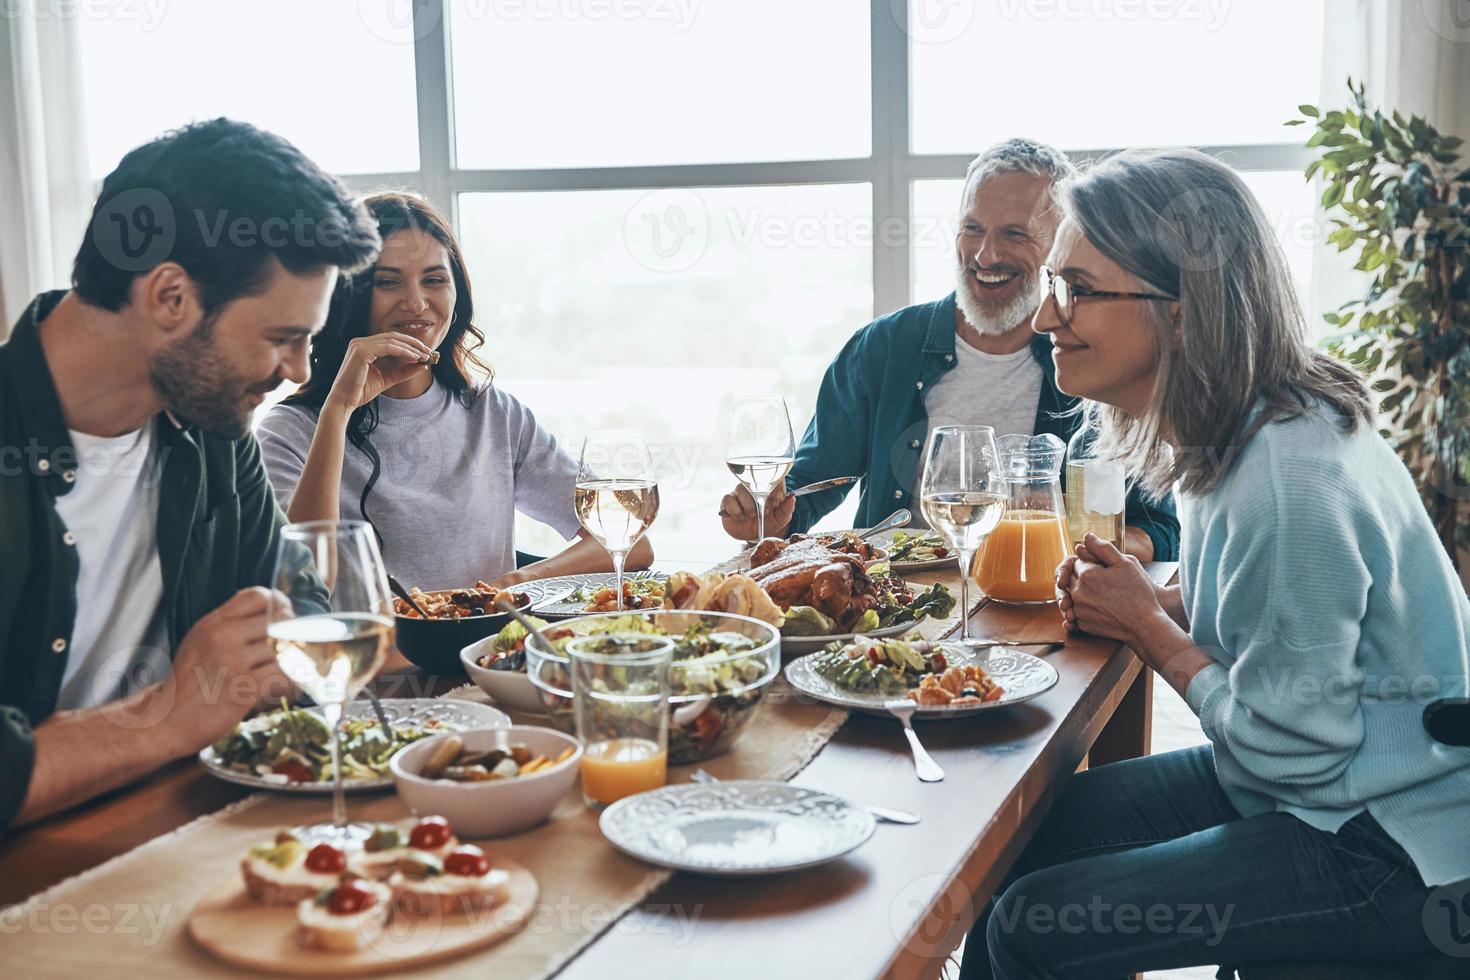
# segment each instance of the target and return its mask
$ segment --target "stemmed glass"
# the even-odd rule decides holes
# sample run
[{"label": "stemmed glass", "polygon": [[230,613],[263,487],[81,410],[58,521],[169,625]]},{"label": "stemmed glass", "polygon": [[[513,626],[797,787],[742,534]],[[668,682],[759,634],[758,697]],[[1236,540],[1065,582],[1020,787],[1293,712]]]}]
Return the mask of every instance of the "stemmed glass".
[{"label": "stemmed glass", "polygon": [[575,488],[575,509],[582,526],[608,551],[614,566],[617,610],[624,610],[623,589],[624,564],[628,553],[644,535],[656,517],[659,507],[659,494],[647,445],[642,434],[631,430],[601,430],[589,434],[583,444]]},{"label": "stemmed glass", "polygon": [[985,642],[972,636],[969,625],[970,610],[969,587],[975,556],[1004,513],[1007,497],[999,469],[999,461],[993,429],[988,426],[938,426],[927,437],[920,494],[921,509],[928,523],[944,536],[949,546],[957,552],[961,577],[961,644],[971,645]]},{"label": "stemmed glass", "polygon": [[347,823],[341,760],[341,722],[345,706],[379,670],[393,645],[394,619],[386,572],[372,528],[363,521],[317,521],[286,525],[281,532],[273,580],[275,588],[288,602],[272,602],[267,632],[277,664],[298,688],[319,704],[333,736],[329,739],[333,777],[332,822],[300,828],[302,837],[354,849],[371,834],[367,826]]},{"label": "stemmed glass", "polygon": [[794,463],[795,445],[789,415],[783,397],[771,395],[738,397],[731,411],[727,444],[726,464],[738,481],[748,489],[756,505],[758,533],[757,541],[765,538],[765,503],[772,490],[782,482]]}]

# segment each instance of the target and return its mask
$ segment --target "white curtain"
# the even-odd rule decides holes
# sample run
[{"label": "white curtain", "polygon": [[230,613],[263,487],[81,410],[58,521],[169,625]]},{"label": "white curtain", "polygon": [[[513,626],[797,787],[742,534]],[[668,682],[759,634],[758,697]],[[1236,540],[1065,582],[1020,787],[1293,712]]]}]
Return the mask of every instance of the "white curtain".
[{"label": "white curtain", "polygon": [[[1405,117],[1420,115],[1448,135],[1464,136],[1470,146],[1470,0],[1326,0],[1321,103],[1324,110],[1348,105],[1347,77],[1364,83],[1367,100],[1388,113],[1397,108]],[[1350,256],[1322,243],[1326,233],[1324,224],[1313,261],[1311,319],[1365,293],[1371,277],[1353,271]]]},{"label": "white curtain", "polygon": [[47,16],[37,16],[33,4],[24,0],[0,20],[0,193],[4,194],[6,222],[0,228],[0,340],[36,292],[68,285],[71,263],[90,214],[92,191],[86,152],[86,134],[76,16],[65,15],[63,6],[47,4]]}]

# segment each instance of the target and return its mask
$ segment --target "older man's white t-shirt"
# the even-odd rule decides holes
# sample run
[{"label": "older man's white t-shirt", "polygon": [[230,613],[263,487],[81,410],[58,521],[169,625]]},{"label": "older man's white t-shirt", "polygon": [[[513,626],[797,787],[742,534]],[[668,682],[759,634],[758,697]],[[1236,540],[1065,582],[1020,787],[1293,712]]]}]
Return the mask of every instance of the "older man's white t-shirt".
[{"label": "older man's white t-shirt", "polygon": [[929,433],[938,425],[968,424],[993,426],[997,437],[1014,433],[1032,435],[1043,378],[1042,370],[1028,345],[1015,353],[999,355],[985,353],[968,344],[956,334],[956,365],[928,387],[925,397]]}]

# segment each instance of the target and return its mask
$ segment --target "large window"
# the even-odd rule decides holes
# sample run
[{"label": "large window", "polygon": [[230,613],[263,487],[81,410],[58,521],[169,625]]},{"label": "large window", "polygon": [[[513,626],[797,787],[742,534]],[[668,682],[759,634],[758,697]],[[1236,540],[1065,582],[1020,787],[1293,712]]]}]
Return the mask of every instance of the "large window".
[{"label": "large window", "polygon": [[[490,312],[489,351],[499,382],[550,424],[574,457],[583,436],[596,427],[633,427],[647,434],[662,492],[655,544],[664,555],[696,561],[731,550],[715,514],[732,481],[723,461],[725,424],[734,393],[783,392],[798,426],[811,416],[820,373],[851,330],[871,317],[870,187],[861,183],[794,186],[469,194],[460,198],[460,228],[467,261],[475,272],[476,305]],[[522,529],[523,546],[554,547],[554,534],[528,525]]]},{"label": "large window", "polygon": [[465,168],[562,168],[856,158],[870,155],[868,0],[689,2],[634,0],[602,5],[528,2],[522,6],[485,0],[451,0],[450,30],[458,163]]},{"label": "large window", "polygon": [[[695,562],[729,552],[714,512],[730,481],[722,462],[725,413],[736,392],[777,391],[787,395],[798,430],[806,426],[824,367],[852,331],[876,314],[950,291],[960,178],[971,155],[1001,137],[1028,134],[1085,157],[1128,145],[1199,145],[1236,166],[1265,205],[1305,296],[1316,223],[1297,131],[1280,126],[1299,103],[1319,100],[1322,1],[1237,0],[1232,4],[913,0],[366,0],[338,4],[275,0],[170,0],[157,17],[82,19],[93,172],[102,176],[126,149],[186,120],[228,113],[280,132],[358,189],[412,185],[452,212],[469,261],[498,384],[524,400],[574,455],[586,430],[606,423],[643,427],[659,458],[664,508],[653,531],[661,556]],[[550,529],[522,522],[517,545],[542,554],[559,545]],[[851,500],[826,526],[851,520]]]},{"label": "large window", "polygon": [[108,16],[91,15],[81,4],[82,66],[91,171],[98,179],[113,169],[125,151],[181,123],[224,115],[245,120],[289,138],[321,165],[341,175],[418,171],[420,166],[412,23],[399,19],[358,17],[358,4],[303,2],[296,0],[169,0],[165,3],[108,5]]},{"label": "large window", "polygon": [[1300,102],[1315,102],[1320,72],[1321,0],[1235,2],[1222,4],[1152,0],[1148,3],[1020,0],[949,4],[937,20],[923,20],[925,5],[936,18],[943,0],[913,0],[912,89],[912,146],[917,153],[965,153],[1010,135],[1025,134],[1075,151],[1125,146],[1278,144],[1299,141],[1292,130],[1281,125]]}]

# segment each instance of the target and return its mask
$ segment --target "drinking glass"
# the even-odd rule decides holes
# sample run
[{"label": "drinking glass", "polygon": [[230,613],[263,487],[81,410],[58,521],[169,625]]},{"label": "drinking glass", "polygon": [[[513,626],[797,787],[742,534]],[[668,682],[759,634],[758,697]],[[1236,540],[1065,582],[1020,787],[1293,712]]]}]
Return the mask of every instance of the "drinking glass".
[{"label": "drinking glass", "polygon": [[958,556],[961,584],[961,643],[971,645],[985,642],[972,636],[969,625],[970,612],[969,587],[975,557],[987,537],[1000,521],[1006,506],[1005,486],[1001,478],[994,434],[990,426],[937,426],[929,435],[926,444],[920,494],[921,509],[929,525],[938,531]]},{"label": "drinking glass", "polygon": [[609,552],[614,566],[617,610],[624,610],[623,581],[624,564],[628,553],[644,535],[656,517],[659,506],[659,494],[647,445],[641,433],[630,430],[603,430],[591,433],[584,441],[575,488],[575,508],[582,527]]},{"label": "drinking glass", "polygon": [[581,785],[586,805],[599,808],[630,795],[662,787],[666,783],[669,721],[669,668],[674,644],[671,638],[641,633],[613,633],[575,639],[567,642],[577,735],[586,745],[581,765]]},{"label": "drinking glass", "polygon": [[726,464],[738,481],[750,491],[756,505],[758,529],[757,540],[765,538],[765,503],[772,490],[783,481],[794,463],[795,444],[788,411],[783,398],[771,395],[737,397],[732,409],[727,443]]},{"label": "drinking glass", "polygon": [[379,670],[394,642],[394,617],[386,572],[371,525],[361,521],[317,521],[286,525],[281,532],[273,580],[276,590],[289,601],[273,603],[266,632],[275,658],[285,675],[320,706],[333,736],[329,740],[333,780],[332,823],[299,828],[304,838],[354,849],[371,834],[368,826],[347,823],[341,762],[341,724],[344,707]]}]

